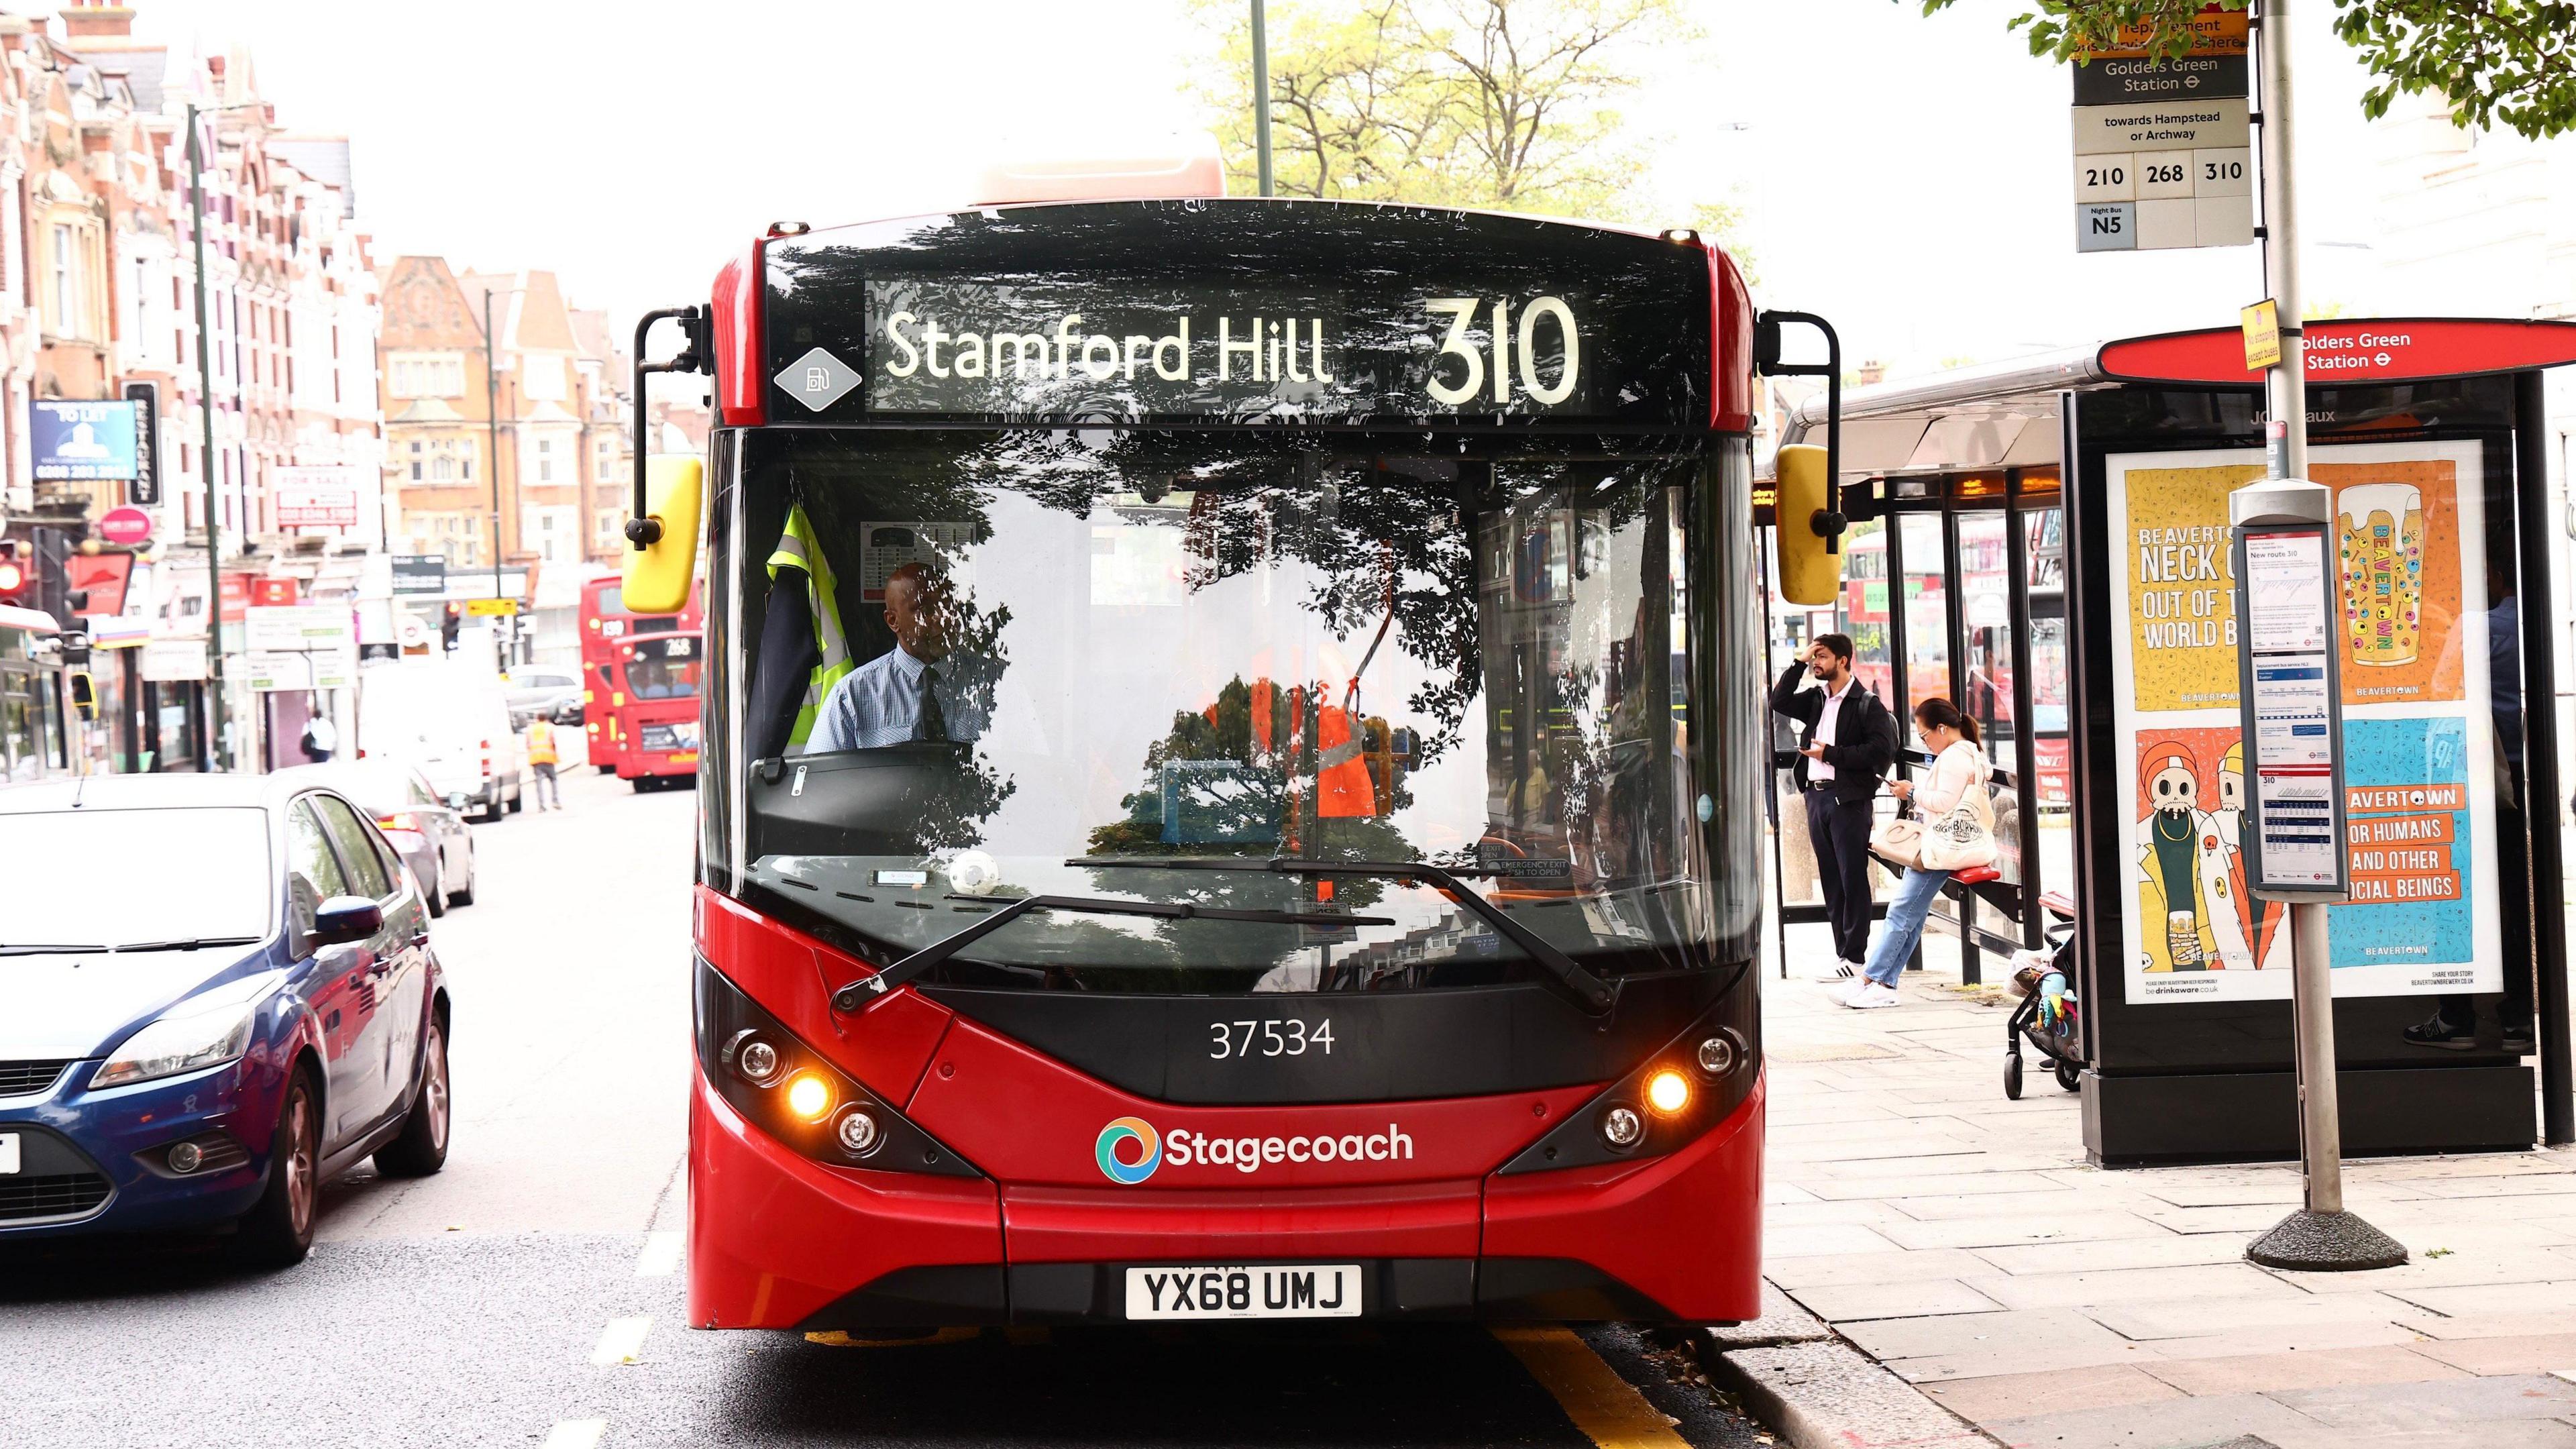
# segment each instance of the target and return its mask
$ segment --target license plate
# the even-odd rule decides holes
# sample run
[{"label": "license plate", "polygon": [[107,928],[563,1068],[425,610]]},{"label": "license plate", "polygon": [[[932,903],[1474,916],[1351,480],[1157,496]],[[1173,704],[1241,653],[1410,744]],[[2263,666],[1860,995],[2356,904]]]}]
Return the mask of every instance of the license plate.
[{"label": "license plate", "polygon": [[1126,1315],[1129,1320],[1354,1317],[1361,1315],[1361,1266],[1347,1264],[1292,1266],[1196,1266],[1126,1269]]},{"label": "license plate", "polygon": [[21,1148],[19,1134],[0,1134],[0,1175],[17,1175],[21,1169]]}]

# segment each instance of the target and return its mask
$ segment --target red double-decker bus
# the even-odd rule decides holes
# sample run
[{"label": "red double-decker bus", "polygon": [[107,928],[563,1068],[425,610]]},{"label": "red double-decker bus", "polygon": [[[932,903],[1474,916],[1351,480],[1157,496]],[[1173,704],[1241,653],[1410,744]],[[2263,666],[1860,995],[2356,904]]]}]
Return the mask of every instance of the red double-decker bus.
[{"label": "red double-decker bus", "polygon": [[[774,227],[685,318],[722,406],[705,477],[709,640],[702,747],[688,1271],[693,1326],[812,1330],[1259,1317],[1734,1320],[1757,1316],[1764,1109],[1757,989],[1766,759],[1749,442],[1756,322],[1737,268],[1696,236],[1404,207],[1210,200],[1014,206],[832,230]],[[696,474],[673,470],[639,489],[629,590],[674,598],[700,524]]]},{"label": "red double-decker bus", "polygon": [[704,635],[692,632],[634,634],[616,641],[606,673],[610,755],[601,763],[642,792],[692,780],[699,762],[701,680],[704,656]]},{"label": "red double-decker bus", "polygon": [[617,642],[629,637],[703,628],[703,589],[693,588],[683,609],[673,614],[639,614],[626,608],[618,578],[591,580],[582,585],[578,605],[586,756],[604,773],[614,773],[618,741],[610,717],[612,694],[611,666]]}]

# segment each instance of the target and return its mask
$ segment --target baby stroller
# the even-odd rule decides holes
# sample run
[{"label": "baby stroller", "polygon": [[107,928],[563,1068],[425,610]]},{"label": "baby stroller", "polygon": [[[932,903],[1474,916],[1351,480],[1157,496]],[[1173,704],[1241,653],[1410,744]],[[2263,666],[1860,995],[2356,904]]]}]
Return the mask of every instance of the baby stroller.
[{"label": "baby stroller", "polygon": [[2006,1024],[2007,1052],[2004,1070],[2004,1089],[2008,1100],[2021,1098],[2023,1069],[2022,1047],[2025,1040],[2051,1063],[2057,1084],[2067,1092],[2078,1091],[2083,1063],[2079,1024],[2079,1003],[2073,984],[2073,930],[2051,932],[2047,951],[2026,950],[2014,953],[2013,991],[2022,998]]}]

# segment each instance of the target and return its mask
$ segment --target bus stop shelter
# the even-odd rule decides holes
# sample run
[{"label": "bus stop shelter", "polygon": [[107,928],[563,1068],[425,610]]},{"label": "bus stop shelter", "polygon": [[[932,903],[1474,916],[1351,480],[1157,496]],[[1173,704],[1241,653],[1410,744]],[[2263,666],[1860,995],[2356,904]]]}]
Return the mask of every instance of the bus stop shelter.
[{"label": "bus stop shelter", "polygon": [[[2291,1157],[2297,1153],[2286,907],[2248,897],[2237,835],[2243,787],[2226,494],[2266,474],[2264,395],[2234,329],[2159,335],[1845,394],[1840,486],[1849,517],[1842,598],[1824,610],[1772,606],[1774,667],[1828,628],[1854,637],[1862,677],[1902,720],[1921,699],[1947,696],[1984,727],[1995,764],[1999,880],[1950,893],[1966,978],[1976,980],[1982,951],[2040,944],[2051,923],[2073,933],[2086,1065],[2080,1084],[2088,1152],[2104,1165]],[[2546,483],[2541,369],[2576,360],[2576,324],[2476,318],[2314,322],[2307,330],[2311,475],[2336,496],[2353,899],[2332,909],[2330,933],[2346,1151],[2396,1153],[2505,1149],[2574,1141],[2549,568],[2561,528]],[[1783,818],[1776,835],[1784,921],[1809,917],[1805,831]],[[1792,415],[1783,442],[1822,440],[1821,401]]]}]

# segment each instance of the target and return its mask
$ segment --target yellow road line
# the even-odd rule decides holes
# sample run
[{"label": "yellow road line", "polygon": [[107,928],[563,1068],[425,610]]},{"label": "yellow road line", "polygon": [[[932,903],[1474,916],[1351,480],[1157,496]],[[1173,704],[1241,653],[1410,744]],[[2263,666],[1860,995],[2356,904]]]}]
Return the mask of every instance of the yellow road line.
[{"label": "yellow road line", "polygon": [[858,1336],[842,1331],[826,1331],[808,1332],[804,1336],[809,1343],[825,1347],[842,1348],[882,1348],[942,1345],[973,1340],[980,1335],[981,1330],[971,1326],[952,1326],[938,1329],[926,1335],[897,1337],[874,1337]]},{"label": "yellow road line", "polygon": [[1688,1442],[1675,1431],[1669,1419],[1595,1353],[1581,1338],[1563,1326],[1496,1326],[1491,1331],[1558,1402],[1578,1430],[1601,1449],[1688,1449]]}]

